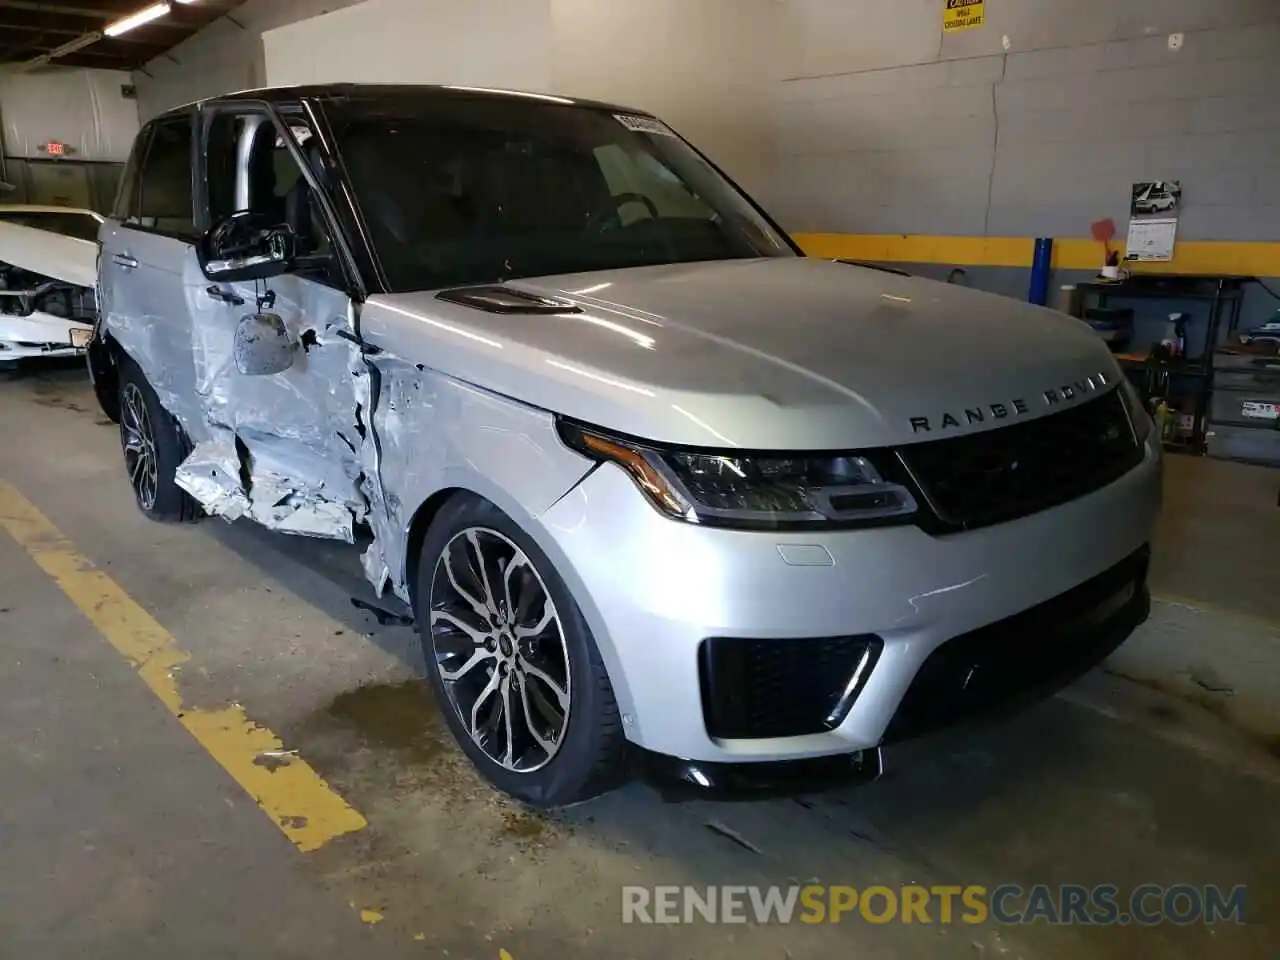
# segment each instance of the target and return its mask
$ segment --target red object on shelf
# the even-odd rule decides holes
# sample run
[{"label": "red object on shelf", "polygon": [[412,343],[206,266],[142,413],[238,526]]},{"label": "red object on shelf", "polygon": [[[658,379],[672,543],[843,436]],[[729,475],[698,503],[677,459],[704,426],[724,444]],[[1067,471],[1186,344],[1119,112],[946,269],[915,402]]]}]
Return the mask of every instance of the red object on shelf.
[{"label": "red object on shelf", "polygon": [[1118,259],[1113,263],[1111,258],[1113,253],[1110,246],[1110,242],[1116,236],[1116,227],[1113,219],[1105,219],[1091,223],[1091,232],[1094,239],[1103,244],[1106,255],[1104,262],[1108,265],[1118,265]]}]

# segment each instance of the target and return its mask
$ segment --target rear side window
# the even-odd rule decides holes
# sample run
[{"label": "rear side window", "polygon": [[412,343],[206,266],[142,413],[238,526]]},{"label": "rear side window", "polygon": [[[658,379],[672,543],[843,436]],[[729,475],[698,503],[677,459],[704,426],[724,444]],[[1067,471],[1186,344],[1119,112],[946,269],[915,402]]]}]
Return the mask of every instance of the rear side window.
[{"label": "rear side window", "polygon": [[136,217],[126,218],[126,222],[167,235],[188,239],[196,238],[192,182],[192,149],[193,123],[190,115],[156,123],[139,177],[137,211]]}]

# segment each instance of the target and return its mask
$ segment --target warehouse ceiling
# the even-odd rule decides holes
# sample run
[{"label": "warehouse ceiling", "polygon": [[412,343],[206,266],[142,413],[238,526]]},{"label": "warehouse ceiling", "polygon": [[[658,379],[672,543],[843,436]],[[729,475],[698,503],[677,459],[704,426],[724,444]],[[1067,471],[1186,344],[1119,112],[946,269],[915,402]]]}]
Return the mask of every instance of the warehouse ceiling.
[{"label": "warehouse ceiling", "polygon": [[53,58],[50,62],[56,65],[131,70],[168,51],[206,25],[236,8],[244,0],[190,0],[172,3],[168,14],[115,37],[91,38],[106,27],[151,5],[149,0],[0,0],[0,63],[10,68],[17,64],[41,65],[39,59],[69,45],[80,48]]}]

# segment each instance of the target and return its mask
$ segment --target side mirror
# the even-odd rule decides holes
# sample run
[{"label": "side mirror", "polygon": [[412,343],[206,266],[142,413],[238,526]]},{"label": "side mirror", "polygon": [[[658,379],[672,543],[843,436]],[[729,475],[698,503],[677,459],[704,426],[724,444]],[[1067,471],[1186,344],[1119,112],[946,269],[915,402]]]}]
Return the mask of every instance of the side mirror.
[{"label": "side mirror", "polygon": [[290,269],[296,257],[296,237],[287,224],[263,224],[261,218],[248,211],[240,211],[214,225],[196,247],[201,268],[209,280],[229,282],[262,280],[278,276]]},{"label": "side mirror", "polygon": [[292,340],[281,317],[273,313],[256,313],[246,315],[240,320],[235,333],[233,350],[236,367],[241,374],[256,376],[272,375],[284,372],[293,366],[298,345]]}]

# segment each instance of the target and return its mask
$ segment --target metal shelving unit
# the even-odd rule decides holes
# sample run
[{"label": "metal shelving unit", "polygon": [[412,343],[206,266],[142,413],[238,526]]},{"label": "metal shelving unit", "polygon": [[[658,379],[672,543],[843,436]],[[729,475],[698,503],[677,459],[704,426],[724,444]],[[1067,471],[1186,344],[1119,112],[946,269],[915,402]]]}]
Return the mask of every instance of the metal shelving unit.
[{"label": "metal shelving unit", "polygon": [[1206,431],[1213,380],[1213,355],[1217,346],[1238,327],[1244,300],[1244,285],[1252,279],[1244,277],[1169,274],[1137,274],[1118,281],[1095,280],[1077,284],[1082,316],[1090,308],[1106,308],[1112,300],[1164,300],[1172,303],[1185,302],[1208,305],[1207,312],[1188,313],[1188,323],[1207,322],[1203,350],[1195,356],[1173,359],[1158,357],[1151,353],[1119,352],[1117,358],[1131,378],[1152,399],[1192,399],[1194,422],[1191,435],[1184,440],[1166,444],[1170,449],[1199,455],[1205,452]]}]

